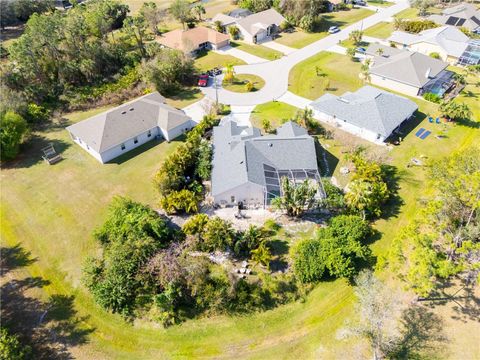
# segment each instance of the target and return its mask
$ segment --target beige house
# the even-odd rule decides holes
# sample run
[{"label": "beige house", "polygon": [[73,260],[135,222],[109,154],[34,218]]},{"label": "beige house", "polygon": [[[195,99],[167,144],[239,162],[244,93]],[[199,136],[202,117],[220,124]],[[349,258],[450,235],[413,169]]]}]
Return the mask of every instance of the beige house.
[{"label": "beige house", "polygon": [[413,52],[405,49],[399,49],[374,43],[370,45],[366,51],[366,56],[371,60],[369,73],[371,84],[396,91],[411,96],[420,96],[427,92],[441,96],[452,88],[454,81],[452,80],[453,72],[446,70],[448,63],[417,52]]},{"label": "beige house", "polygon": [[437,53],[443,61],[447,62],[451,65],[455,65],[466,49],[470,39],[461,31],[455,27],[445,26],[436,28],[425,30],[418,34],[414,34],[401,31],[395,31],[387,40],[399,48],[404,48],[430,56],[433,53]]},{"label": "beige house", "polygon": [[211,20],[214,25],[218,20],[221,24],[226,32],[228,27],[235,26],[239,29],[241,38],[245,41],[251,43],[257,43],[265,40],[278,31],[281,24],[287,20],[284,17],[274,9],[270,9],[253,14],[243,17],[235,17],[223,14],[218,14]]},{"label": "beige house", "polygon": [[209,50],[211,49],[216,50],[228,45],[229,45],[230,40],[229,36],[206,27],[197,27],[195,28],[186,30],[178,29],[166,33],[157,39],[159,43],[169,48],[180,50],[184,52],[191,53],[204,49]]}]

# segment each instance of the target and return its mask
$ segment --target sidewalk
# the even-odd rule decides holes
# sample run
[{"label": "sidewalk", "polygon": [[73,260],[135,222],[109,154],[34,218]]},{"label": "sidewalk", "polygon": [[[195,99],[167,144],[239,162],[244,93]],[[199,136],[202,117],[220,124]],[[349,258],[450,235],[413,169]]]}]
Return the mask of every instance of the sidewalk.
[{"label": "sidewalk", "polygon": [[269,40],[271,41],[268,41],[261,43],[261,45],[272,49],[277,51],[281,52],[286,55],[290,54],[293,52],[298,50],[299,49],[292,48],[274,41],[273,40]]},{"label": "sidewalk", "polygon": [[268,60],[248,53],[244,51],[234,48],[230,46],[227,46],[217,50],[214,50],[214,52],[224,55],[230,55],[242,60],[248,64],[255,64],[268,62]]}]

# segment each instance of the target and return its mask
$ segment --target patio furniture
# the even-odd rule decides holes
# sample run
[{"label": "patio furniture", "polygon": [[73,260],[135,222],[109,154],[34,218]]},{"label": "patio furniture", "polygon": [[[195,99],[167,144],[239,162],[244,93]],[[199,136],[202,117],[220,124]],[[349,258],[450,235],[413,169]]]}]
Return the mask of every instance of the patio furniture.
[{"label": "patio furniture", "polygon": [[42,157],[45,161],[51,165],[56,163],[62,160],[63,159],[61,155],[56,152],[52,143],[49,144],[49,145],[41,149],[44,154]]},{"label": "patio furniture", "polygon": [[440,119],[441,118],[437,117],[435,122],[437,123],[435,124],[440,124]]},{"label": "patio furniture", "polygon": [[433,118],[431,117],[429,117],[428,120],[430,123],[433,123]]}]

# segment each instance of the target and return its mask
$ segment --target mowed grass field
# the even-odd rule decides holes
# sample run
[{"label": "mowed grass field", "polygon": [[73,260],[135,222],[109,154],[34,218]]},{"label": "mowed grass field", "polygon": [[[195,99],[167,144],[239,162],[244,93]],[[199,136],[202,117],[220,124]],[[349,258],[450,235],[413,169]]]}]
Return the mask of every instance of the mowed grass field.
[{"label": "mowed grass field", "polygon": [[298,28],[294,32],[290,33],[282,32],[275,41],[290,47],[299,49],[304,47],[329,35],[327,31],[330,26],[338,26],[342,28],[359,21],[373,14],[372,10],[360,8],[356,8],[345,11],[341,11],[324,14],[322,14],[323,23],[322,24],[322,31],[309,33],[305,32]]},{"label": "mowed grass field", "polygon": [[307,59],[293,67],[289,75],[289,90],[294,93],[312,100],[316,99],[327,92],[340,95],[347,91],[353,91],[363,86],[363,81],[357,76],[360,72],[361,63],[352,61],[349,57],[340,54],[328,52],[322,52],[312,57]]},{"label": "mowed grass field", "polygon": [[287,121],[293,118],[299,109],[291,105],[281,102],[277,101],[275,102],[270,102],[263,104],[257,105],[252,112],[250,119],[253,126],[262,129],[262,123],[264,119],[269,119],[272,129],[272,130],[277,128]]},{"label": "mowed grass field", "polygon": [[255,44],[251,44],[241,41],[231,41],[231,46],[256,56],[263,58],[267,60],[275,60],[281,58],[283,55],[283,53],[273,49],[261,45]]}]

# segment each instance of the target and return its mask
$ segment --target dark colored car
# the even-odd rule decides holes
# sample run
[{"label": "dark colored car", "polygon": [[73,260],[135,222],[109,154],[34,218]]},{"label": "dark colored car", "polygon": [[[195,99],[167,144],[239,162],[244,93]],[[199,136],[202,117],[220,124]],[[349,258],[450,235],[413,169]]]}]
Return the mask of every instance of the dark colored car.
[{"label": "dark colored car", "polygon": [[199,77],[197,85],[201,87],[206,87],[208,84],[209,76],[206,74],[201,74]]},{"label": "dark colored car", "polygon": [[366,49],[362,47],[358,47],[357,49],[356,47],[356,52],[363,54],[367,53],[366,52]]}]

